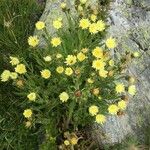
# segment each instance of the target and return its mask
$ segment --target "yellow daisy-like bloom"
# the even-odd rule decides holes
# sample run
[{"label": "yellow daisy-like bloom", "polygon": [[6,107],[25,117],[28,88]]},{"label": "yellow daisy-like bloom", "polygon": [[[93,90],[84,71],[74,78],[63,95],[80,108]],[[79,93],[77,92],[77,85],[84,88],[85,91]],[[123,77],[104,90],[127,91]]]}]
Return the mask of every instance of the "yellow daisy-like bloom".
[{"label": "yellow daisy-like bloom", "polygon": [[93,81],[90,77],[89,79],[88,77],[87,82],[91,84],[94,83],[94,79]]},{"label": "yellow daisy-like bloom", "polygon": [[98,115],[96,114],[100,111],[99,110],[98,106],[93,105],[89,107],[89,112],[91,116],[93,116]]},{"label": "yellow daisy-like bloom", "polygon": [[65,74],[69,76],[73,74],[73,70],[69,67],[65,69]]},{"label": "yellow daisy-like bloom", "polygon": [[14,80],[17,79],[18,75],[16,72],[11,72],[10,74],[10,78]]},{"label": "yellow daisy-like bloom", "polygon": [[33,47],[35,47],[39,44],[39,40],[37,36],[30,36],[28,39],[28,44]]},{"label": "yellow daisy-like bloom", "polygon": [[79,25],[79,27],[83,28],[81,29],[86,29],[90,26],[90,22],[89,19],[81,19]]},{"label": "yellow daisy-like bloom", "polygon": [[102,48],[98,47],[96,47],[92,52],[93,56],[95,56],[97,58],[103,58],[103,52]]},{"label": "yellow daisy-like bloom", "polygon": [[77,54],[77,59],[80,61],[84,61],[86,58],[85,54],[84,54],[81,52]]},{"label": "yellow daisy-like bloom", "polygon": [[81,5],[82,4],[84,4],[88,1],[86,0],[80,0]]},{"label": "yellow daisy-like bloom", "polygon": [[114,60],[111,59],[109,62],[109,64],[112,68],[114,65]]},{"label": "yellow daisy-like bloom", "polygon": [[47,56],[42,58],[47,62],[50,62],[52,59],[50,55]]},{"label": "yellow daisy-like bloom", "polygon": [[62,2],[60,6],[62,9],[65,9],[67,5],[65,2]]},{"label": "yellow daisy-like bloom", "polygon": [[84,48],[81,50],[83,53],[87,53],[88,51],[88,49],[86,48]]},{"label": "yellow daisy-like bloom", "polygon": [[60,100],[63,102],[67,102],[69,98],[69,96],[66,92],[62,92],[59,96]]},{"label": "yellow daisy-like bloom", "polygon": [[136,94],[136,86],[134,85],[132,85],[128,87],[128,93],[133,96]]},{"label": "yellow daisy-like bloom", "polygon": [[11,57],[10,55],[10,62],[12,66],[16,65],[20,63],[18,58],[16,57]]},{"label": "yellow daisy-like bloom", "polygon": [[82,12],[83,11],[83,7],[80,5],[79,5],[77,10],[79,11],[77,12]]},{"label": "yellow daisy-like bloom", "polygon": [[102,69],[102,70],[99,71],[99,76],[105,78],[107,77],[108,71]]},{"label": "yellow daisy-like bloom", "polygon": [[58,19],[53,21],[53,26],[55,29],[59,29],[62,28],[62,19]]},{"label": "yellow daisy-like bloom", "polygon": [[72,145],[76,145],[78,143],[78,139],[75,137],[74,137],[70,139],[70,141]]},{"label": "yellow daisy-like bloom", "polygon": [[97,70],[104,70],[104,66],[107,64],[102,60],[99,59],[95,60],[94,60],[92,64],[92,67],[96,69]]},{"label": "yellow daisy-like bloom", "polygon": [[90,16],[90,17],[93,22],[95,22],[97,18],[97,16],[93,14]]},{"label": "yellow daisy-like bloom", "polygon": [[66,146],[70,145],[70,142],[67,140],[65,140],[64,143]]},{"label": "yellow daisy-like bloom", "polygon": [[9,70],[4,70],[1,75],[1,81],[4,82],[8,81],[11,73],[10,72]]},{"label": "yellow daisy-like bloom", "polygon": [[102,20],[98,20],[100,21],[97,21],[97,29],[98,31],[102,31],[105,30],[105,26],[106,26],[104,22]]},{"label": "yellow daisy-like bloom", "polygon": [[37,30],[43,30],[41,29],[45,28],[45,23],[41,21],[38,21],[35,25]]},{"label": "yellow daisy-like bloom", "polygon": [[67,65],[73,65],[77,62],[76,57],[77,56],[72,55],[68,55],[65,62]]},{"label": "yellow daisy-like bloom", "polygon": [[36,93],[33,92],[29,94],[28,93],[27,98],[31,101],[35,101],[36,99]]},{"label": "yellow daisy-like bloom", "polygon": [[112,104],[112,106],[111,104],[108,108],[108,112],[113,115],[116,115],[119,109],[117,105]]},{"label": "yellow daisy-like bloom", "polygon": [[106,40],[106,46],[109,48],[115,48],[117,46],[116,39],[115,39],[111,37],[110,38]]},{"label": "yellow daisy-like bloom", "polygon": [[25,118],[30,118],[32,115],[32,110],[31,109],[28,109],[24,110],[23,114]]},{"label": "yellow daisy-like bloom", "polygon": [[41,71],[41,76],[45,79],[46,79],[50,78],[51,74],[51,71],[47,69],[45,69]]},{"label": "yellow daisy-like bloom", "polygon": [[139,52],[135,52],[134,51],[133,56],[136,58],[140,57],[140,53]]},{"label": "yellow daisy-like bloom", "polygon": [[18,64],[15,68],[15,72],[19,73],[20,74],[25,74],[27,72],[26,68],[24,64]]},{"label": "yellow daisy-like bloom", "polygon": [[127,103],[123,100],[122,100],[118,102],[118,105],[119,109],[124,110],[126,109],[127,105]]},{"label": "yellow daisy-like bloom", "polygon": [[56,58],[59,59],[63,57],[62,54],[58,54],[60,53],[56,54]]},{"label": "yellow daisy-like bloom", "polygon": [[106,122],[106,117],[104,115],[100,114],[99,114],[97,115],[96,116],[96,121],[98,124],[102,124]]},{"label": "yellow daisy-like bloom", "polygon": [[97,26],[97,24],[95,23],[91,23],[93,24],[90,24],[89,28],[89,32],[93,34],[94,34],[98,33]]},{"label": "yellow daisy-like bloom", "polygon": [[61,39],[58,37],[54,37],[56,38],[52,38],[51,43],[53,47],[56,47],[60,45],[61,43]]},{"label": "yellow daisy-like bloom", "polygon": [[64,69],[62,66],[60,66],[56,68],[56,70],[59,74],[63,73]]},{"label": "yellow daisy-like bloom", "polygon": [[117,93],[121,93],[126,91],[125,90],[124,84],[120,83],[117,84],[115,89]]}]

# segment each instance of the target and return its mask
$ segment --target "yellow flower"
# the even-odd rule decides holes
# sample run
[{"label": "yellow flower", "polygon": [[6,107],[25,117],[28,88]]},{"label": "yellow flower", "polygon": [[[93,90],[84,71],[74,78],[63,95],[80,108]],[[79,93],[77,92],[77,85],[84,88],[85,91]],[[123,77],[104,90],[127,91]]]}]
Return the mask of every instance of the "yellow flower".
[{"label": "yellow flower", "polygon": [[140,53],[138,52],[134,52],[133,55],[135,58],[140,57]]},{"label": "yellow flower", "polygon": [[62,54],[58,54],[60,53],[56,54],[56,58],[59,59],[63,57]]},{"label": "yellow flower", "polygon": [[11,73],[10,72],[9,70],[4,70],[1,75],[1,81],[4,82],[8,81],[9,78]]},{"label": "yellow flower", "polygon": [[65,9],[67,5],[65,2],[62,2],[60,6],[62,9]]},{"label": "yellow flower", "polygon": [[16,57],[11,57],[10,55],[10,62],[12,66],[19,64],[19,59]]},{"label": "yellow flower", "polygon": [[25,118],[30,118],[32,115],[32,110],[31,109],[28,109],[24,110],[23,114]]},{"label": "yellow flower", "polygon": [[105,26],[106,26],[104,22],[102,20],[98,20],[100,21],[97,21],[97,29],[98,31],[102,31],[105,30]]},{"label": "yellow flower", "polygon": [[112,68],[114,65],[114,60],[111,59],[109,62],[109,64]]},{"label": "yellow flower", "polygon": [[86,58],[86,56],[81,52],[77,54],[77,57],[79,61],[84,61]]},{"label": "yellow flower", "polygon": [[83,53],[87,53],[88,51],[88,49],[86,48],[84,48],[81,50]]},{"label": "yellow flower", "polygon": [[45,28],[45,23],[41,21],[38,21],[35,25],[37,30],[43,30],[41,29]]},{"label": "yellow flower", "polygon": [[97,58],[103,58],[103,51],[100,47],[96,47],[92,52],[93,56],[95,56]]},{"label": "yellow flower", "polygon": [[94,34],[98,33],[97,26],[97,24],[95,23],[91,23],[93,24],[90,24],[89,28],[89,32]]},{"label": "yellow flower", "polygon": [[51,74],[51,71],[47,69],[45,69],[41,71],[41,76],[46,79],[50,78]]},{"label": "yellow flower", "polygon": [[79,5],[77,10],[80,12],[84,11],[83,10],[83,7],[80,5]]},{"label": "yellow flower", "polygon": [[86,0],[80,0],[81,5],[82,4],[84,4],[88,1]]},{"label": "yellow flower", "polygon": [[29,94],[28,93],[27,98],[31,101],[35,101],[36,99],[36,93],[33,92]]},{"label": "yellow flower", "polygon": [[63,19],[56,19],[58,20],[54,20],[53,23],[53,27],[57,29],[63,28],[62,27],[62,21],[61,20]]},{"label": "yellow flower", "polygon": [[18,75],[16,72],[11,72],[10,74],[10,78],[14,80],[17,79]]},{"label": "yellow flower", "polygon": [[98,124],[102,124],[106,122],[106,117],[104,115],[100,114],[99,114],[97,115],[96,116],[96,121]]},{"label": "yellow flower", "polygon": [[112,106],[111,104],[108,108],[108,112],[113,115],[116,115],[119,109],[117,105],[112,104]]},{"label": "yellow flower", "polygon": [[69,76],[73,74],[73,70],[69,67],[67,69],[66,67],[65,74]]},{"label": "yellow flower", "polygon": [[52,59],[50,55],[47,56],[42,58],[47,62],[50,62]]},{"label": "yellow flower", "polygon": [[117,84],[115,89],[117,93],[121,93],[126,91],[125,90],[124,84],[120,83]]},{"label": "yellow flower", "polygon": [[78,143],[78,139],[75,137],[74,137],[70,139],[70,141],[72,145],[76,145]]},{"label": "yellow flower", "polygon": [[125,110],[127,105],[125,101],[123,100],[122,100],[118,102],[118,105],[119,109],[124,110]]},{"label": "yellow flower", "polygon": [[65,62],[67,65],[74,65],[76,62],[76,56],[72,55],[68,55]]},{"label": "yellow flower", "polygon": [[81,19],[79,25],[79,27],[83,28],[81,29],[86,29],[90,26],[90,22],[89,19]]},{"label": "yellow flower", "polygon": [[56,38],[52,38],[51,43],[53,47],[56,47],[60,45],[61,43],[61,39],[58,37],[54,37]]},{"label": "yellow flower", "polygon": [[95,22],[97,18],[97,16],[93,14],[90,16],[90,17],[93,22]]},{"label": "yellow flower", "polygon": [[39,40],[37,36],[30,36],[28,39],[28,44],[33,47],[35,47],[39,44]]},{"label": "yellow flower", "polygon": [[60,66],[56,68],[56,70],[59,74],[63,73],[64,69],[62,66]]},{"label": "yellow flower", "polygon": [[128,87],[128,93],[133,96],[136,94],[136,86],[134,85],[132,85]]},{"label": "yellow flower", "polygon": [[25,74],[27,72],[26,68],[24,64],[18,64],[15,68],[15,72],[19,73],[20,74]]},{"label": "yellow flower", "polygon": [[106,40],[106,46],[109,48],[115,48],[117,45],[116,40],[114,38],[110,37],[110,38]]},{"label": "yellow flower", "polygon": [[90,77],[89,79],[88,77],[87,82],[91,84],[94,83],[94,79],[93,81]]},{"label": "yellow flower", "polygon": [[108,73],[109,72],[103,69],[102,68],[99,72],[99,76],[104,77],[102,78],[106,78]]},{"label": "yellow flower", "polygon": [[65,140],[64,143],[66,146],[70,145],[70,142],[67,140]]},{"label": "yellow flower", "polygon": [[98,106],[93,105],[89,107],[89,112],[91,115],[92,116],[98,115],[96,114],[100,111],[99,110]]},{"label": "yellow flower", "polygon": [[94,60],[92,64],[92,67],[96,69],[97,70],[104,70],[104,66],[107,64],[105,62],[99,59],[98,60]]},{"label": "yellow flower", "polygon": [[66,92],[62,92],[59,96],[60,100],[63,102],[67,102],[69,98],[69,96]]}]

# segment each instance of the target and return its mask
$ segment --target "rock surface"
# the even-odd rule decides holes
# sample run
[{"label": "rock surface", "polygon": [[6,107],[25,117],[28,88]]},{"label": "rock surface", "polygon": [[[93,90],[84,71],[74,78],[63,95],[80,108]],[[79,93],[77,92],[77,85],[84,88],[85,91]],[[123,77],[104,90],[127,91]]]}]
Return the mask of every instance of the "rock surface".
[{"label": "rock surface", "polygon": [[[138,82],[137,83],[137,89],[138,93],[129,103],[126,115],[118,117],[109,116],[106,124],[102,127],[95,125],[95,134],[97,138],[99,143],[111,143],[111,144],[115,143],[120,142],[129,134],[137,135],[141,140],[143,135],[141,128],[142,128],[141,120],[146,121],[144,120],[149,119],[148,110],[150,107],[150,58],[150,43],[149,45],[150,37],[150,0],[115,0],[111,3],[110,16],[109,22],[112,23],[108,34],[112,35],[118,39],[119,43],[117,54],[120,55],[120,52],[124,50],[131,51],[138,51],[141,53],[141,57],[132,63],[129,67],[129,73],[137,78]],[[45,21],[48,26],[48,32],[53,35],[52,22],[53,18],[64,16],[60,8],[60,4],[61,0],[47,0],[46,7],[44,12],[41,18],[41,20]],[[73,0],[68,0],[69,5],[73,5]],[[103,131],[105,134],[105,138],[101,137]]]},{"label": "rock surface", "polygon": [[129,66],[129,74],[137,78],[137,93],[134,98],[130,100],[127,111],[125,116],[116,117],[110,116],[106,124],[102,128],[106,135],[104,140],[103,138],[103,142],[110,143],[115,143],[119,142],[123,139],[129,134],[137,136],[142,141],[144,134],[142,128],[143,125],[142,122],[146,123],[149,118],[150,112],[148,109],[150,109],[150,51],[150,47],[149,43],[150,37],[150,25],[149,27],[150,21],[150,0],[133,0],[135,1],[129,0],[116,0],[111,4],[110,17],[111,26],[108,34],[112,35],[118,39],[119,43],[117,52],[119,56],[122,50],[131,51],[131,52],[136,51],[140,52],[141,56],[136,60]]}]

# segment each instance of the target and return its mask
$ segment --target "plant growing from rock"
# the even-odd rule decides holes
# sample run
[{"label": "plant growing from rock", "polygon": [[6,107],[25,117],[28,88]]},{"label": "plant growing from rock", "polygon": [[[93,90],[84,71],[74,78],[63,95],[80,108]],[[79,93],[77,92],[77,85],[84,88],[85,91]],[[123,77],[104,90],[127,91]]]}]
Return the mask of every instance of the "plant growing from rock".
[{"label": "plant growing from rock", "polygon": [[98,8],[93,10],[89,6],[88,8],[85,0],[80,0],[76,7],[76,16],[72,15],[66,3],[61,4],[62,11],[66,14],[66,19],[57,17],[53,22],[53,27],[55,31],[55,35],[49,35],[46,28],[46,24],[39,20],[35,25],[37,30],[41,32],[46,43],[45,47],[39,47],[40,41],[39,37],[35,35],[28,38],[28,43],[30,47],[28,50],[28,57],[17,58],[16,56],[10,56],[11,70],[4,70],[1,76],[1,82],[8,82],[14,85],[16,90],[13,92],[25,101],[20,105],[23,111],[25,126],[30,129],[39,125],[45,134],[44,144],[42,145],[42,149],[48,149],[46,148],[56,149],[57,146],[60,149],[78,149],[82,142],[86,141],[85,136],[81,131],[87,126],[92,124],[95,122],[103,126],[107,120],[107,115],[123,115],[128,103],[128,97],[133,96],[136,94],[135,79],[129,76],[125,71],[128,63],[130,63],[135,54],[124,54],[121,59],[116,56],[112,56],[112,52],[117,46],[117,40],[112,37],[105,38],[107,26],[102,18]]}]

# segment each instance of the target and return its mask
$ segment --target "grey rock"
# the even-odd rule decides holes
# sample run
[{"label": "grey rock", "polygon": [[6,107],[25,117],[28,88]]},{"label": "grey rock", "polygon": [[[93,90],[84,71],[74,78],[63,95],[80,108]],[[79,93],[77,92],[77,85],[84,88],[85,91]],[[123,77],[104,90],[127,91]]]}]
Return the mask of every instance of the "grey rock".
[{"label": "grey rock", "polygon": [[129,74],[137,78],[138,81],[136,86],[137,88],[137,93],[135,97],[129,101],[127,112],[125,116],[118,117],[110,116],[107,121],[105,125],[98,128],[105,133],[105,138],[101,137],[102,143],[108,143],[112,144],[120,142],[128,136],[129,134],[138,137],[139,140],[143,141],[144,134],[142,129],[143,123],[147,124],[147,120],[150,120],[149,116],[150,112],[150,76],[149,78],[150,72],[150,43],[149,45],[150,37],[150,26],[149,28],[150,20],[150,11],[149,13],[150,1],[148,0],[134,0],[136,1],[128,0],[116,0],[111,4],[110,17],[109,22],[112,24],[109,30],[108,36],[112,35],[118,39],[119,45],[117,50],[118,56],[124,51],[129,51],[131,52],[136,51],[140,52],[141,56],[139,59],[135,59],[131,65],[130,65],[128,70]]}]

